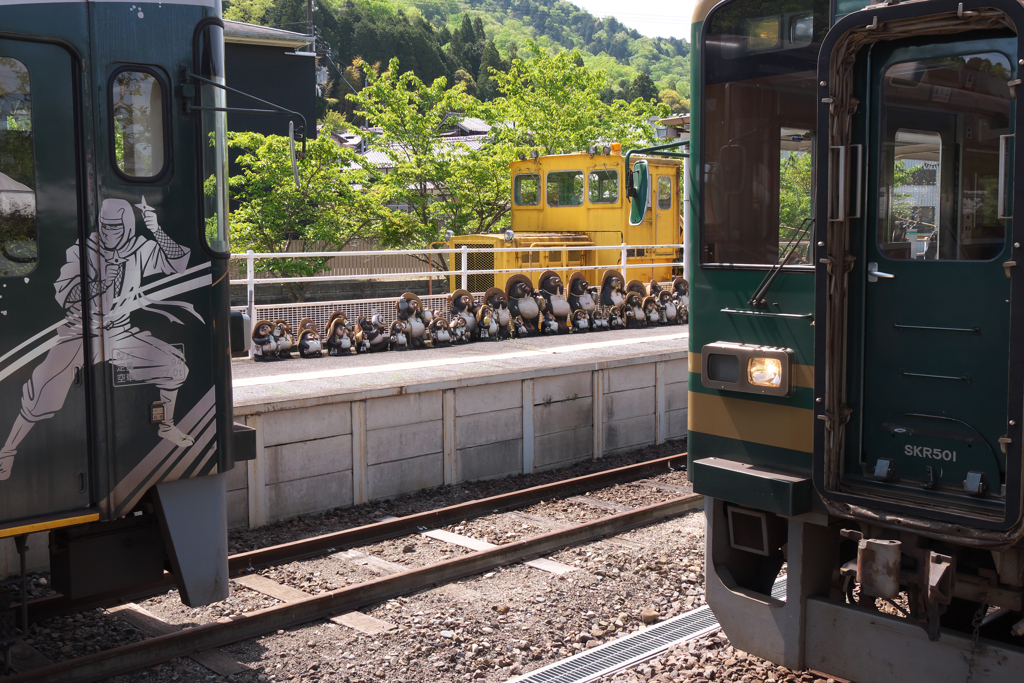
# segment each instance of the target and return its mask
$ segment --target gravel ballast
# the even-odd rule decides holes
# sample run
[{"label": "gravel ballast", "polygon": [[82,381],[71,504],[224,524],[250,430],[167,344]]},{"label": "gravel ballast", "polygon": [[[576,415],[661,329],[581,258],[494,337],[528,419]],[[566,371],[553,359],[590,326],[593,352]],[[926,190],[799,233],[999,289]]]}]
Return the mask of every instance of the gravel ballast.
[{"label": "gravel ballast", "polygon": [[[698,508],[678,518],[600,541],[561,550],[546,557],[574,569],[558,575],[518,563],[360,610],[391,630],[371,635],[324,620],[224,647],[220,651],[247,667],[242,672],[223,677],[187,658],[114,678],[119,683],[196,682],[338,681],[342,683],[454,683],[460,681],[505,681],[659,621],[704,605],[704,516]],[[337,510],[231,534],[232,553],[264,547],[536,485],[683,451],[685,444],[673,443],[553,472],[439,488],[394,500]],[[416,534],[318,558],[260,570],[261,576],[312,596],[466,554],[471,550]],[[688,681],[711,680],[814,681],[739,654],[720,633],[694,647],[675,648],[653,661],[609,677],[610,681]],[[583,501],[547,500],[514,512],[495,514],[446,526],[445,531],[501,545],[615,513]],[[55,662],[139,641],[146,636],[112,612],[93,610],[68,618],[52,619],[34,626],[31,644]],[[195,610],[182,605],[176,592],[142,601],[139,606],[171,625],[187,627],[274,606],[281,601],[233,581],[230,599]],[[683,470],[650,477],[672,491],[632,482],[584,494],[589,498],[632,508],[666,500],[691,489]],[[45,575],[35,577],[34,590],[46,594]]]}]

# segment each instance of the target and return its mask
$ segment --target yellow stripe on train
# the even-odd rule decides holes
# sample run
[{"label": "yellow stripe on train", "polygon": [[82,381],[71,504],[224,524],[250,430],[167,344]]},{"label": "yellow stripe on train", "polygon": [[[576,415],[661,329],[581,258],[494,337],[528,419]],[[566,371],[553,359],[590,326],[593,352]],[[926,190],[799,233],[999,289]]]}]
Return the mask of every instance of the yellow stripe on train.
[{"label": "yellow stripe on train", "polygon": [[690,431],[809,453],[813,453],[813,410],[730,397],[692,392],[688,392],[688,427]]}]

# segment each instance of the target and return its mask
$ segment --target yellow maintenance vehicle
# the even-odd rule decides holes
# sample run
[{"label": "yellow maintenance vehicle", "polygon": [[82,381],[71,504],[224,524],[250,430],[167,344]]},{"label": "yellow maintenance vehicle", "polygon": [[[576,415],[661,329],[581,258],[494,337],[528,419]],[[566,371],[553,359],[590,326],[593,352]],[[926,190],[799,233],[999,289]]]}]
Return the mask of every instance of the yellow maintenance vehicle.
[{"label": "yellow maintenance vehicle", "polygon": [[[535,286],[542,271],[556,269],[565,282],[572,272],[584,272],[591,283],[597,283],[605,268],[622,268],[625,256],[628,279],[667,281],[682,273],[682,255],[682,225],[680,201],[681,160],[677,158],[633,157],[630,161],[637,201],[627,198],[626,157],[617,143],[599,148],[592,147],[587,152],[533,157],[510,163],[512,186],[511,229],[501,233],[453,236],[446,242],[450,248],[513,248],[517,251],[467,253],[468,290],[481,293],[494,286],[503,288],[510,275],[519,272],[529,275]],[[449,254],[450,292],[462,287],[461,277],[463,253]],[[596,246],[619,248],[595,250],[583,248]],[[506,271],[497,274],[473,272],[492,270]]]}]

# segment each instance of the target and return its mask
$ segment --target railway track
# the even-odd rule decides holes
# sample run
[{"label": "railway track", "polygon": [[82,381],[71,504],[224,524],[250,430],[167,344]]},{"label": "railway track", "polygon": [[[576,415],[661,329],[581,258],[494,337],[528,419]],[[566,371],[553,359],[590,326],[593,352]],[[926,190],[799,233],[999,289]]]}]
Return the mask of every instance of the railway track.
[{"label": "railway track", "polygon": [[[515,509],[553,498],[563,498],[656,475],[671,469],[685,469],[686,453],[674,455],[468,502],[318,536],[236,554],[229,557],[229,572],[233,578],[256,569],[315,557],[355,547],[363,546],[414,533],[421,529],[431,529],[481,516]],[[29,622],[35,622],[50,618],[144,599],[162,594],[175,588],[174,578],[167,573],[162,580],[144,585],[74,600],[58,594],[28,602]],[[13,603],[10,611],[20,610],[20,603]]]},{"label": "railway track", "polygon": [[[193,627],[4,678],[4,682],[57,681],[64,683],[94,681],[143,668],[178,657],[187,656],[309,622],[346,613],[387,600],[519,562],[536,562],[544,555],[571,546],[598,540],[674,517],[703,504],[701,495],[685,494],[657,504],[622,511],[590,522],[563,527],[523,540],[495,546],[484,544],[473,553],[314,596],[297,595],[283,604]],[[682,454],[523,490],[324,535],[238,554],[229,558],[232,577],[251,577],[253,570],[339,552],[433,529],[440,534],[439,527],[487,515],[510,511],[542,501],[562,499],[659,474],[685,461]],[[29,603],[33,619],[160,594],[173,586],[169,581],[127,594],[76,602],[58,596]],[[615,509],[615,504],[607,504],[604,510]],[[668,487],[674,494],[681,487]]]}]

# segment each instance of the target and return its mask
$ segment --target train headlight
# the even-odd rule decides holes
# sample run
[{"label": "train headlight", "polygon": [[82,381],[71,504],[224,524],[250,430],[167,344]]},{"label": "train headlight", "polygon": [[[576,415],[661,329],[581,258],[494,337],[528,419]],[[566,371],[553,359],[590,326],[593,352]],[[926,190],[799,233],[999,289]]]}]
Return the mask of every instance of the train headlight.
[{"label": "train headlight", "polygon": [[747,368],[747,374],[748,382],[753,386],[777,388],[781,386],[783,373],[781,360],[777,358],[757,357],[752,357],[748,359]]},{"label": "train headlight", "polygon": [[701,381],[703,386],[711,389],[742,392],[773,396],[788,396],[792,389],[791,373],[793,353],[792,349],[728,342],[716,342],[704,346],[701,351]]}]

